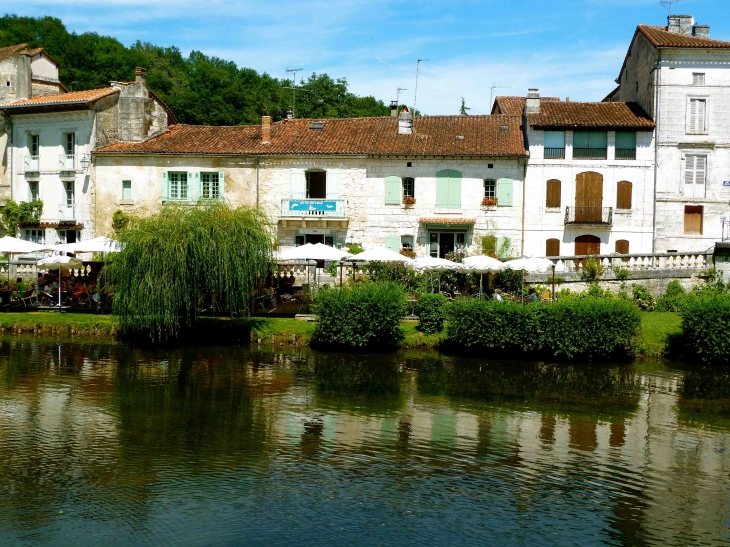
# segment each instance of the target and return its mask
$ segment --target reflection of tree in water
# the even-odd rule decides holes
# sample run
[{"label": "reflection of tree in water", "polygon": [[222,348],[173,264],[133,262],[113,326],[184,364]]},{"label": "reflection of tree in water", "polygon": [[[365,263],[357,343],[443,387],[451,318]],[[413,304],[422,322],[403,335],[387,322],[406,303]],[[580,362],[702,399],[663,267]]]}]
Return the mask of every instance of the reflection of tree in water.
[{"label": "reflection of tree in water", "polygon": [[323,443],[324,421],[318,417],[308,417],[304,423],[304,430],[301,437],[300,446],[303,455],[307,457],[312,457],[318,453]]},{"label": "reflection of tree in water", "polygon": [[686,424],[698,426],[718,426],[726,429],[730,428],[730,366],[719,366],[713,367],[703,366],[701,367],[686,367],[682,378],[679,382],[677,404],[679,421]]}]

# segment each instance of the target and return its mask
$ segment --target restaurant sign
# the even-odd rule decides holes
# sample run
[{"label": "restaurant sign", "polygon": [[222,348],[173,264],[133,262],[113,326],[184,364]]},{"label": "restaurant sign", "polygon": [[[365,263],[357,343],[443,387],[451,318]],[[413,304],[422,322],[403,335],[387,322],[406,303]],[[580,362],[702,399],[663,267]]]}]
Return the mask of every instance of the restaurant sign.
[{"label": "restaurant sign", "polygon": [[330,211],[335,212],[337,203],[334,201],[320,201],[298,200],[289,200],[289,211],[321,211],[325,212]]}]

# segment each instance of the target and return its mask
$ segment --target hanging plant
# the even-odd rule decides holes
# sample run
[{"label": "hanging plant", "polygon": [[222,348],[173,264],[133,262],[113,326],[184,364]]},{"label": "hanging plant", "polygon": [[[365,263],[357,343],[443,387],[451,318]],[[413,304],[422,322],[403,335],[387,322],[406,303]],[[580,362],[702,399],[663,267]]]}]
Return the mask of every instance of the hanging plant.
[{"label": "hanging plant", "polygon": [[496,197],[494,198],[484,197],[481,204],[483,207],[487,207],[496,206],[498,202]]},{"label": "hanging plant", "polygon": [[412,196],[407,196],[403,198],[403,205],[410,206],[414,205],[416,203],[416,199]]}]

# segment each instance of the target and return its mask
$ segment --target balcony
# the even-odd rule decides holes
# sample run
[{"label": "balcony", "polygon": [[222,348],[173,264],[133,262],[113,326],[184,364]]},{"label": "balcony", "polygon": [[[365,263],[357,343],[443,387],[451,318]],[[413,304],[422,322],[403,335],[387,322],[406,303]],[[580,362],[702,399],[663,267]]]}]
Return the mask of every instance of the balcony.
[{"label": "balcony", "polygon": [[565,159],[565,148],[544,148],[544,159]]},{"label": "balcony", "polygon": [[39,155],[30,155],[25,158],[24,162],[25,166],[25,172],[39,172]]},{"label": "balcony", "polygon": [[607,159],[607,148],[573,148],[573,159]]},{"label": "balcony", "polygon": [[75,154],[61,154],[59,157],[59,170],[62,172],[70,172],[75,171]]},{"label": "balcony", "polygon": [[634,148],[624,149],[626,148],[615,148],[615,159],[619,160],[623,159],[624,160],[636,160],[636,149]]},{"label": "balcony", "polygon": [[612,207],[582,206],[577,207],[566,207],[565,218],[564,225],[582,225],[605,226],[611,226],[613,209]]},{"label": "balcony", "polygon": [[280,218],[322,218],[326,219],[331,218],[347,218],[347,200],[337,199],[330,200],[326,199],[281,199]]}]

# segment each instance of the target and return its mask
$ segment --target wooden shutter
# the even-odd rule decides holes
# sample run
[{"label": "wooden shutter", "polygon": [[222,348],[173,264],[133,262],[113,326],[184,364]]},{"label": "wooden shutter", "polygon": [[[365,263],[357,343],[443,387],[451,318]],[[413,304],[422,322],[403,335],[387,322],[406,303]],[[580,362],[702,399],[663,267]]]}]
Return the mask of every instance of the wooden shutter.
[{"label": "wooden shutter", "polygon": [[339,193],[340,169],[331,169],[326,171],[326,199],[331,200],[335,200],[339,198]]},{"label": "wooden shutter", "polygon": [[169,172],[165,171],[162,174],[162,200],[164,201],[169,200],[169,186],[168,173]]},{"label": "wooden shutter", "polygon": [[602,217],[602,205],[603,177],[599,173],[591,172],[586,172],[576,175],[575,214],[575,220],[578,222],[600,222]]},{"label": "wooden shutter", "polygon": [[706,100],[697,100],[697,113],[696,130],[699,132],[704,132],[705,130]]},{"label": "wooden shutter", "polygon": [[589,235],[583,235],[575,238],[575,255],[596,255],[600,254],[600,237]]},{"label": "wooden shutter", "polygon": [[695,184],[699,184],[704,185],[706,176],[706,156],[695,156],[695,175],[694,179]]},{"label": "wooden shutter", "polygon": [[219,199],[224,200],[225,198],[225,179],[224,172],[219,172],[218,174],[219,188]]},{"label": "wooden shutter", "polygon": [[703,224],[702,220],[703,212],[703,206],[685,206],[684,219],[684,234],[702,234]]},{"label": "wooden shutter", "polygon": [[458,173],[459,176],[451,176],[449,179],[449,188],[448,209],[461,209],[461,175],[462,174]]},{"label": "wooden shutter", "polygon": [[450,170],[443,170],[436,173],[436,208],[445,209],[451,208],[450,204],[451,190],[451,181],[453,173],[460,173]]},{"label": "wooden shutter", "polygon": [[513,206],[513,180],[509,178],[501,178],[497,180],[497,192],[498,206]]},{"label": "wooden shutter", "polygon": [[291,171],[291,188],[290,197],[293,199],[305,199],[306,195],[306,178],[304,169],[292,168]]},{"label": "wooden shutter", "polygon": [[400,252],[400,237],[397,235],[387,235],[385,238],[385,247],[390,250],[396,252]]},{"label": "wooden shutter", "polygon": [[696,157],[697,156],[687,155],[685,161],[685,181],[684,179],[685,184],[694,184],[695,165],[695,161]]},{"label": "wooden shutter", "polygon": [[401,181],[399,177],[394,176],[390,176],[385,178],[385,204],[397,204],[401,203]]},{"label": "wooden shutter", "polygon": [[632,209],[632,183],[628,181],[620,181],[617,185],[617,196],[616,209]]},{"label": "wooden shutter", "polygon": [[546,257],[560,256],[560,239],[551,238],[546,240]]},{"label": "wooden shutter", "polygon": [[187,200],[191,201],[197,201],[202,194],[202,191],[200,183],[200,172],[187,172],[188,186]]},{"label": "wooden shutter", "polygon": [[561,207],[561,180],[552,179],[547,181],[546,198],[546,208],[557,208]]},{"label": "wooden shutter", "polygon": [[615,252],[621,254],[629,254],[629,241],[627,240],[617,240],[615,243]]},{"label": "wooden shutter", "polygon": [[[506,239],[505,237],[498,237],[497,236],[495,253],[497,254],[499,258],[507,258],[511,257],[509,255],[503,256],[500,255],[500,250],[501,252],[502,247],[505,243]],[[509,250],[511,256],[511,249],[510,251]]]}]

